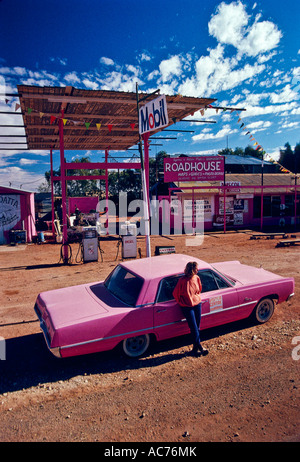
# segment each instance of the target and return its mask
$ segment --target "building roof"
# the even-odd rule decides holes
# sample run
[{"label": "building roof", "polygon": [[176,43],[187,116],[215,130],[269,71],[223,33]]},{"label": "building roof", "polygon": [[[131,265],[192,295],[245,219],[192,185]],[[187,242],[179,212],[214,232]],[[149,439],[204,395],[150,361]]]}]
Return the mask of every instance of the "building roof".
[{"label": "building roof", "polygon": [[[277,193],[294,192],[294,187],[295,183],[294,176],[288,173],[270,173],[263,175],[264,193]],[[242,193],[252,193],[256,188],[260,193],[260,188],[262,181],[262,174],[237,174],[226,174],[225,179],[226,183],[238,183],[236,184],[244,187],[239,190],[228,187],[231,192]],[[220,186],[220,181],[213,181],[209,182],[178,182],[178,188],[190,188],[192,189],[182,189],[182,193],[191,194],[193,188],[202,186],[209,187],[201,190],[201,194],[205,193],[218,193],[216,186]]]},{"label": "building roof", "polygon": [[0,185],[0,194],[4,194],[2,193],[9,194],[15,193],[22,194],[32,194],[35,192],[31,191],[22,189],[14,187],[9,187],[4,185]]},{"label": "building roof", "polygon": [[[228,155],[225,155],[225,164],[228,165],[257,165],[261,166],[262,162],[262,160],[258,158],[251,156]],[[264,159],[264,164],[268,164],[272,165],[272,162],[266,161]]]},{"label": "building roof", "polygon": [[[64,119],[64,150],[125,150],[138,143],[139,137],[137,106],[137,98],[136,93],[99,90],[90,90],[78,89],[70,86],[64,87],[39,87],[23,85],[17,85],[27,141],[28,149],[59,149],[59,134],[58,119]],[[166,97],[169,121],[169,126],[216,101],[212,98],[198,98],[176,95]],[[152,94],[140,106],[156,98],[158,95]],[[139,94],[139,100],[147,94]],[[161,130],[155,130],[150,134],[152,135]]]}]

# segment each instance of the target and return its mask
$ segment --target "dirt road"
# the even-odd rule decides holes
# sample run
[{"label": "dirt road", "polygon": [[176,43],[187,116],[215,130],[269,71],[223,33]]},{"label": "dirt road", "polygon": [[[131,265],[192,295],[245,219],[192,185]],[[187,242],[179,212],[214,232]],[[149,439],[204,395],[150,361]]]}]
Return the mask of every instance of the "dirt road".
[{"label": "dirt road", "polygon": [[[300,336],[300,247],[275,248],[276,240],[251,240],[248,233],[230,233],[224,234],[207,234],[201,247],[186,247],[185,236],[152,237],[152,254],[156,245],[175,245],[176,252],[189,254],[207,261],[239,260],[243,263],[264,268],[284,276],[294,276],[296,285],[296,296],[291,300],[276,307],[275,314],[267,324],[258,326],[245,321],[203,331],[202,335],[203,343],[209,350],[208,357],[194,358],[188,355],[191,348],[189,336],[155,344],[144,358],[130,360],[119,355],[116,351],[63,360],[55,358],[48,352],[33,308],[37,294],[41,291],[104,279],[120,259],[116,240],[102,240],[103,262],[76,263],[78,244],[73,244],[73,265],[58,265],[61,246],[52,244],[1,247],[0,254],[0,336],[5,340],[6,360],[0,360],[0,441],[16,442],[31,441],[171,442],[232,441],[300,441],[299,387],[300,353],[292,342],[295,337]],[[145,257],[144,238],[138,238],[138,245]]]}]

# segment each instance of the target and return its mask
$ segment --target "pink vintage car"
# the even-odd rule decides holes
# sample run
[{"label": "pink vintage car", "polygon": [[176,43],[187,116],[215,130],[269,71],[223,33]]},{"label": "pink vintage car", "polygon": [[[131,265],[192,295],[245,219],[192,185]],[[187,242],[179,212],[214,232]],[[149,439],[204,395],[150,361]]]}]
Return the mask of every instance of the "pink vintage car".
[{"label": "pink vintage car", "polygon": [[173,298],[172,292],[188,261],[198,261],[199,275],[203,285],[201,330],[238,320],[253,315],[257,322],[264,323],[270,319],[274,310],[274,303],[282,303],[294,295],[294,279],[276,275],[263,269],[244,265],[237,261],[233,261],[211,264],[187,255],[173,254],[128,261],[120,263],[103,282],[97,282],[40,293],[36,301],[35,310],[39,318],[46,342],[51,352],[57,357],[66,357],[110,350],[120,345],[127,356],[134,357],[144,354],[152,339],[161,340],[187,334],[189,329],[180,307]]}]

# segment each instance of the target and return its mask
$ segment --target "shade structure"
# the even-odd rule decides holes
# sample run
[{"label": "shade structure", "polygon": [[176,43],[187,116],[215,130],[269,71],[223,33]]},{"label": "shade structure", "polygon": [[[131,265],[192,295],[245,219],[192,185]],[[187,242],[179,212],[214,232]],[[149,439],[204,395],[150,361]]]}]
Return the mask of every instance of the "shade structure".
[{"label": "shade structure", "polygon": [[[63,118],[64,128],[64,150],[126,150],[137,144],[139,140],[137,102],[137,95],[133,92],[125,92],[101,90],[90,90],[78,89],[70,86],[62,87],[41,87],[22,85],[17,86],[24,123],[28,150],[59,149],[59,120]],[[166,97],[169,122],[169,126],[192,115],[197,111],[206,107],[216,100],[212,98],[198,98],[176,95]],[[152,93],[147,99],[140,103],[140,107],[158,96]],[[148,94],[139,93],[139,100]],[[151,136],[156,133],[162,129],[151,131]]]}]

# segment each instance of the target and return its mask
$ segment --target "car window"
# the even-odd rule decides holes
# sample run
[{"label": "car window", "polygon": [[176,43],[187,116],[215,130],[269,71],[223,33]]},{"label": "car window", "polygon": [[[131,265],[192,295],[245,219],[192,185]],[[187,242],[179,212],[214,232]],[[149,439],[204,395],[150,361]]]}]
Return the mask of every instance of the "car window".
[{"label": "car window", "polygon": [[[230,287],[230,285],[216,273],[210,270],[201,270],[198,272],[202,285],[202,293],[207,292],[224,288]],[[176,276],[172,276],[162,279],[159,286],[156,302],[164,302],[169,301],[174,299],[173,292],[178,281],[183,275],[178,275]]]},{"label": "car window", "polygon": [[212,272],[208,270],[202,270],[198,272],[202,285],[202,292],[208,292],[214,290],[218,290],[219,288]]},{"label": "car window", "polygon": [[173,294],[173,292],[177,283],[179,279],[182,275],[180,276],[172,276],[162,279],[159,286],[157,298],[156,302],[162,302],[169,301],[174,299]]},{"label": "car window", "polygon": [[215,290],[217,290],[229,287],[229,284],[224,280],[217,274],[214,272],[210,270],[200,270],[198,273],[199,276],[202,284],[202,293],[207,292]]},{"label": "car window", "polygon": [[219,290],[220,289],[230,287],[230,285],[225,280],[220,277],[217,273],[213,272],[215,278],[218,285]]},{"label": "car window", "polygon": [[137,276],[119,265],[114,270],[108,277],[105,282],[105,287],[116,297],[120,300],[127,304],[131,306],[135,306],[140,292],[143,284],[143,279]]}]

